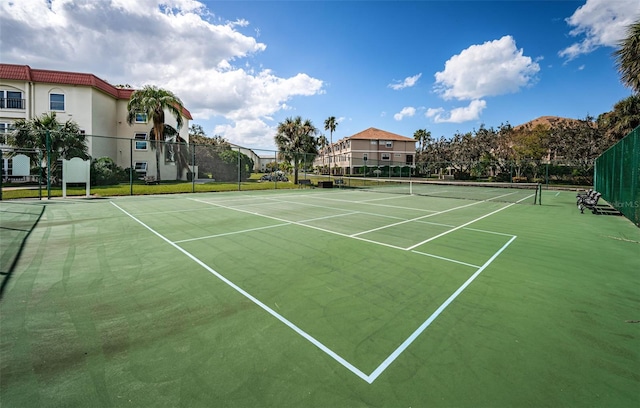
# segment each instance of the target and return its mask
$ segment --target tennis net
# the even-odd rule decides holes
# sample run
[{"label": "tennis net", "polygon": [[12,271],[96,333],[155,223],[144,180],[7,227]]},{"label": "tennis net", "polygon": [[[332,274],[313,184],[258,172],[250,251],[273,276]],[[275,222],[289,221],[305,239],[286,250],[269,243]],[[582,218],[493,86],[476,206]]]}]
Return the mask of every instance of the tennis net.
[{"label": "tennis net", "polygon": [[483,201],[492,201],[525,204],[541,204],[540,195],[542,186],[538,183],[511,183],[489,182],[444,181],[431,181],[415,179],[389,179],[344,177],[339,185],[344,187],[384,193],[428,196]]}]

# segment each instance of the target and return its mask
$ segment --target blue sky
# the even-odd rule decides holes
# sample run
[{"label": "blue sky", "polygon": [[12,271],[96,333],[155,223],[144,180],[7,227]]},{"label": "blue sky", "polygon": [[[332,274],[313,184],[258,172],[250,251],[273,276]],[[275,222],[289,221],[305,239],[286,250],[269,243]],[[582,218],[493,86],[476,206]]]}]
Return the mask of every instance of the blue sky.
[{"label": "blue sky", "polygon": [[3,0],[0,4],[0,61],[28,65],[35,68],[90,72],[114,84],[127,83],[137,87],[152,83],[176,92],[208,135],[220,134],[234,143],[253,148],[273,148],[276,125],[290,115],[308,118],[323,132],[323,120],[332,115],[340,120],[333,141],[373,126],[409,137],[418,129],[428,129],[435,138],[508,122],[514,126],[545,115],[581,118],[610,111],[616,102],[632,94],[621,85],[611,54],[625,33],[625,26],[640,18],[639,0],[524,1],[289,1],[103,0]]}]

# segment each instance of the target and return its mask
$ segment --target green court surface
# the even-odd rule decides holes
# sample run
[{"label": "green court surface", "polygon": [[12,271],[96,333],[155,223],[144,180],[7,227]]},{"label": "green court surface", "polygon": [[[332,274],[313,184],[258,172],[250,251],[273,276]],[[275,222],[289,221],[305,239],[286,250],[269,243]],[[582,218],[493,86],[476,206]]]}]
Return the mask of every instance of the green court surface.
[{"label": "green court surface", "polygon": [[575,191],[542,191],[542,205],[493,201],[491,196],[471,200],[343,189],[296,190],[124,197],[109,199],[64,199],[0,202],[2,283],[0,306],[0,404],[4,407],[478,407],[640,407],[640,229],[622,217],[581,214],[575,206]]}]

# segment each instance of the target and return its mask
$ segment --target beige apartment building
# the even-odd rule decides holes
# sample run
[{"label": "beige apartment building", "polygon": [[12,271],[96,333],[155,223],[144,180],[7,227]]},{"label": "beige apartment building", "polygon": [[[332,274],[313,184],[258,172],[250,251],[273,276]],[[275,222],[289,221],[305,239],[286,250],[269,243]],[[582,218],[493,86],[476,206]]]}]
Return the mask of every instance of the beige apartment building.
[{"label": "beige apartment building", "polygon": [[331,167],[331,174],[338,175],[394,176],[408,176],[411,172],[415,165],[415,139],[410,138],[375,128],[370,128],[353,135],[339,140],[331,145],[321,149],[313,164],[315,169],[320,169],[320,173],[328,173]]},{"label": "beige apartment building", "polygon": [[[134,168],[140,176],[156,174],[155,151],[152,150],[148,141],[152,123],[147,121],[146,115],[139,115],[132,126],[127,123],[127,103],[134,90],[115,87],[92,74],[37,69],[33,69],[27,65],[0,64],[0,144],[6,149],[4,134],[12,129],[12,124],[19,119],[29,120],[54,111],[58,120],[64,122],[70,119],[76,122],[87,137],[88,153],[93,158],[110,157],[122,168]],[[160,162],[161,178],[166,179],[175,179],[177,174],[175,161],[171,154],[171,149],[164,149],[164,159]],[[188,143],[189,137],[189,121],[193,118],[186,108],[183,112],[183,126],[178,129],[180,137]],[[24,165],[14,166],[13,160],[3,156],[2,170],[4,174],[11,175],[20,168],[22,172]],[[165,120],[168,125],[177,128],[175,118],[166,111]]]}]

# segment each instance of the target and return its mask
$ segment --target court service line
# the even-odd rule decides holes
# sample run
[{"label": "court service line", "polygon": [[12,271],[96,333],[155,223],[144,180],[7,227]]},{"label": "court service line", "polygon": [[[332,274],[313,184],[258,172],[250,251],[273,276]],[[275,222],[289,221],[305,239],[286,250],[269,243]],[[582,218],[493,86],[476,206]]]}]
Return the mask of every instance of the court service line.
[{"label": "court service line", "polygon": [[349,238],[357,239],[363,241],[395,249],[406,250],[406,248],[367,239],[359,237],[352,237],[347,234],[342,233],[318,227],[300,222],[286,220],[280,218],[258,213],[236,208],[222,205],[221,204],[204,201],[198,199],[188,198],[190,200],[231,210],[245,213],[279,221],[313,229],[321,231],[327,233]]},{"label": "court service line", "polygon": [[282,222],[301,226],[317,230],[328,233],[345,237],[349,237],[349,235],[342,233],[321,228],[316,226],[305,224],[298,222],[284,219],[255,212],[233,207],[226,206],[218,203],[210,202],[197,199],[193,198],[187,198],[187,199],[205,204],[219,207],[227,209],[234,211],[241,212],[253,215],[270,219]]},{"label": "court service line", "polygon": [[328,198],[323,196],[315,197],[313,198],[318,198],[324,200],[333,201],[344,202],[352,204],[362,204],[374,206],[387,207],[397,209],[402,209],[433,213],[438,211],[434,210],[430,210],[418,208],[391,205],[372,203],[365,201],[357,201],[342,199]]},{"label": "court service line", "polygon": [[261,230],[278,227],[289,225],[292,223],[285,223],[277,224],[266,226],[243,230],[217,234],[200,237],[181,240],[173,241],[175,244],[179,243],[188,242],[206,239],[219,237],[256,231]]},{"label": "court service line", "polygon": [[467,226],[478,221],[494,214],[510,207],[516,204],[533,196],[534,194],[529,195],[529,196],[508,205],[492,212],[484,215],[473,220],[463,224],[450,230],[444,232],[414,245],[405,249],[412,250],[417,247],[424,244],[436,239]]},{"label": "court service line", "polygon": [[465,289],[492,263],[517,237],[514,236],[502,247],[468,279],[424,322],[392,353],[367,377],[366,382],[372,383],[386,370],[391,363],[405,351],[418,336],[426,330],[431,324]]},{"label": "court service line", "polygon": [[435,236],[427,239],[405,249],[412,250],[417,247],[436,239],[448,234],[465,227],[480,220],[492,215],[505,209],[515,205],[515,202],[506,206],[477,218],[461,225],[446,231]]},{"label": "court service line", "polygon": [[[483,201],[480,201],[472,203],[457,207],[430,214],[415,218],[406,220],[399,222],[379,227],[365,231],[350,235],[350,237],[357,237],[357,236],[384,229],[411,222],[417,221],[422,219],[449,212],[455,210],[483,203]],[[407,249],[412,249],[411,247]]]},{"label": "court service line", "polygon": [[351,212],[342,214],[337,214],[326,216],[309,219],[307,219],[299,221],[299,222],[303,223],[308,222],[323,220],[340,217],[345,216],[353,215],[356,214],[360,214],[358,213],[360,212],[356,211],[355,212]]},{"label": "court service line", "polygon": [[[340,211],[347,211],[349,210],[339,208],[331,207],[320,205],[301,202],[282,200],[271,198],[267,198],[268,200],[280,203],[292,204],[311,207],[319,208],[327,210]],[[377,217],[394,219],[399,220],[406,220],[406,218],[381,214],[379,214],[363,211],[356,211],[348,214],[360,214],[369,215]],[[357,202],[354,202],[343,200],[350,203],[354,204]],[[389,206],[393,208],[397,208],[399,207]]]},{"label": "court service line", "polygon": [[492,231],[479,229],[471,228],[463,228],[466,230],[474,231],[478,232],[491,234],[505,236],[512,237],[513,235],[514,234],[509,234]]},{"label": "court service line", "polygon": [[116,207],[135,221],[189,258],[232,288],[293,330],[298,334],[310,342],[335,360],[350,371],[369,383],[371,383],[368,376],[360,370],[316,339],[253,296],[213,269],[189,252],[182,248],[159,233],[113,202],[110,203]]},{"label": "court service line", "polygon": [[422,252],[414,250],[411,251],[411,252],[443,260],[471,267],[478,269],[482,266],[480,266],[476,265],[459,261],[449,258],[439,256],[432,254]]}]

